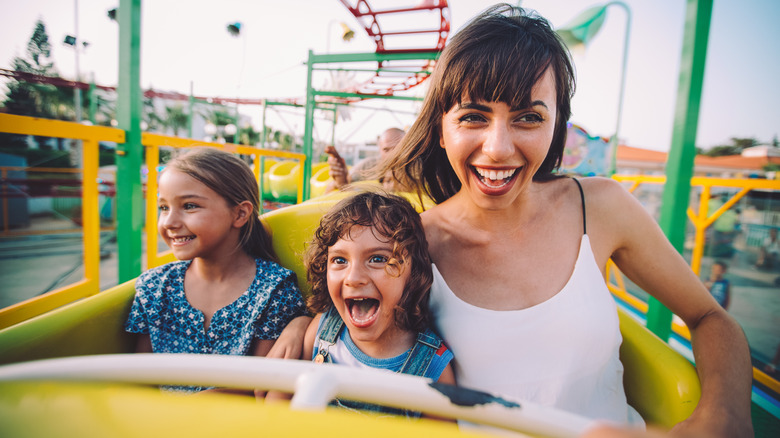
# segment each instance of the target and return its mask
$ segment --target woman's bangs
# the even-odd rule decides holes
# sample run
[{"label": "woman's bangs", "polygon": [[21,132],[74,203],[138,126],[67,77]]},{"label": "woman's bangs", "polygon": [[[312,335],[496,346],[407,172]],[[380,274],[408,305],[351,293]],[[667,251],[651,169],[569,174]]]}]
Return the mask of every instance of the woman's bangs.
[{"label": "woman's bangs", "polygon": [[549,56],[542,58],[540,53],[529,54],[517,46],[507,48],[498,41],[496,45],[481,46],[479,51],[474,50],[467,54],[463,54],[455,60],[451,60],[444,73],[440,95],[443,112],[447,112],[457,103],[461,103],[466,99],[473,101],[494,102],[502,102],[513,108],[524,108],[530,105],[532,88],[541,77],[549,64]]}]

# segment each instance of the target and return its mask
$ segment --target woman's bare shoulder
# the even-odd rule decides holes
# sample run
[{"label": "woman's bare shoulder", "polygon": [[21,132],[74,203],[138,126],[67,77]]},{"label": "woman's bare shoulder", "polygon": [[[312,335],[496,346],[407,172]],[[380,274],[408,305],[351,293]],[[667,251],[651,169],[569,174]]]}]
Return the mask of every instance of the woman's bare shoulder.
[{"label": "woman's bare shoulder", "polygon": [[637,205],[633,196],[626,188],[617,181],[609,178],[601,177],[587,177],[585,178],[578,178],[583,188],[586,204],[593,213],[613,213],[622,209]]}]

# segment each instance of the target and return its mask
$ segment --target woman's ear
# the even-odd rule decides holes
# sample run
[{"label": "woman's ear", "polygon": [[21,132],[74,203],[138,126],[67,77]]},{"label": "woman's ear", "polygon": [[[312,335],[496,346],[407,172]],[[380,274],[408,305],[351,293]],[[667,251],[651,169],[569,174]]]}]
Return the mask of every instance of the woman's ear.
[{"label": "woman's ear", "polygon": [[254,211],[253,204],[248,200],[240,203],[234,207],[234,213],[235,213],[233,226],[237,228],[243,227],[249,220]]}]

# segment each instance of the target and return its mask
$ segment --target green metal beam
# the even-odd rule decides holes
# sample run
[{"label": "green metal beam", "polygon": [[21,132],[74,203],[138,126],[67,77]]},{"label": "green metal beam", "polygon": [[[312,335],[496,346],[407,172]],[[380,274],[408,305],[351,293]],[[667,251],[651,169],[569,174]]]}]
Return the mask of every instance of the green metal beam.
[{"label": "green metal beam", "polygon": [[427,52],[371,53],[324,54],[310,54],[308,60],[309,64],[333,63],[346,62],[381,62],[397,60],[433,60],[438,59],[440,52],[431,51]]},{"label": "green metal beam", "polygon": [[92,125],[96,125],[97,100],[96,85],[94,79],[94,74],[93,74],[90,82],[88,91],[89,109],[89,119]]},{"label": "green metal beam", "polygon": [[308,53],[307,70],[307,88],[305,110],[305,118],[303,148],[303,152],[306,156],[306,160],[303,167],[303,200],[309,200],[311,193],[310,183],[311,177],[313,142],[313,122],[315,106],[315,91],[312,85],[312,79],[315,54],[310,49]]},{"label": "green metal beam", "polygon": [[136,277],[141,274],[142,234],[144,211],[141,177],[141,168],[143,156],[140,125],[142,110],[142,94],[140,80],[141,0],[120,0],[118,17],[119,25],[119,72],[117,110],[117,118],[120,128],[126,131],[126,142],[117,146],[117,170],[116,183],[118,267],[118,282],[122,283]]},{"label": "green metal beam", "polygon": [[[690,181],[693,174],[696,138],[710,24],[711,20],[713,0],[688,0],[680,69],[675,117],[671,146],[666,167],[666,182],[664,187],[659,224],[674,247],[681,253],[683,252],[687,222],[687,213],[690,190]],[[668,340],[671,333],[672,313],[658,301],[650,297],[647,318],[647,327],[664,340]]]},{"label": "green metal beam", "polygon": [[195,99],[193,94],[194,90],[194,85],[192,81],[190,83],[190,92],[188,98],[187,126],[188,132],[188,138],[193,138],[193,127],[194,111],[194,107]]},{"label": "green metal beam", "polygon": [[301,107],[305,107],[305,105],[303,105],[291,102],[282,102],[265,100],[263,105],[270,106],[282,106]]},{"label": "green metal beam", "polygon": [[313,94],[316,96],[322,96],[346,98],[359,98],[363,99],[376,98],[395,100],[421,101],[424,99],[420,97],[408,96],[382,95],[369,94],[351,93],[345,92],[323,91],[313,90]]},{"label": "green metal beam", "polygon": [[350,68],[326,68],[320,67],[313,70],[318,71],[336,71],[357,72],[390,73],[413,74],[424,74],[429,75],[433,73],[431,71],[421,70],[408,70],[392,69],[378,68],[372,69]]}]

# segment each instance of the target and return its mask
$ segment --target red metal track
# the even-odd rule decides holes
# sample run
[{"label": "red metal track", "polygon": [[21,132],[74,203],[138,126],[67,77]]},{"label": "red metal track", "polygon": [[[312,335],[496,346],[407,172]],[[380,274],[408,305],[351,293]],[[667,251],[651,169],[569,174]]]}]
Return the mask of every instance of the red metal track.
[{"label": "red metal track", "polygon": [[[416,6],[403,8],[382,10],[373,10],[368,0],[340,0],[343,5],[351,12],[376,44],[376,53],[403,53],[426,52],[441,52],[444,48],[450,31],[449,10],[447,0],[423,0]],[[395,92],[409,89],[425,81],[429,76],[435,63],[434,61],[424,61],[420,64],[411,66],[407,63],[395,61],[378,62],[377,74],[368,81],[350,90],[343,91],[372,95],[391,95]],[[415,30],[400,30],[388,31],[379,23],[383,18],[416,12],[427,11],[439,11],[438,28]],[[398,48],[388,47],[385,37],[390,36],[432,34],[439,34],[436,42],[432,47]],[[396,73],[407,69],[409,73]],[[391,72],[381,71],[384,69],[395,71]]]}]

